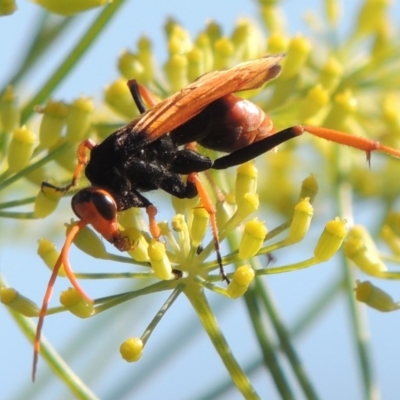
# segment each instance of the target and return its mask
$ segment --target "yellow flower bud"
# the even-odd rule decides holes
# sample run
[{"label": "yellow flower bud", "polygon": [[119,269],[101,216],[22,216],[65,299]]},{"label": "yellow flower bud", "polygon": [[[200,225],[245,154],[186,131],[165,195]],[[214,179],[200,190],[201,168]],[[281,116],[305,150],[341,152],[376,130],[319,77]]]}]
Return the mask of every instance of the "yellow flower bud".
[{"label": "yellow flower bud", "polygon": [[38,108],[37,111],[43,114],[40,125],[39,136],[39,142],[41,147],[46,148],[50,148],[56,144],[59,140],[61,138],[61,134],[64,127],[69,110],[68,106],[62,101],[56,102],[49,100],[47,104],[42,108]]},{"label": "yellow flower bud", "polygon": [[299,112],[300,117],[304,120],[310,118],[316,114],[324,108],[328,103],[329,105],[330,100],[328,92],[319,84],[310,89],[307,93],[306,97],[302,100]]},{"label": "yellow flower bud", "polygon": [[[49,269],[53,270],[54,267],[60,254],[56,247],[55,247],[54,243],[44,238],[38,240],[38,247],[37,254],[41,257],[45,264]],[[66,273],[62,264],[58,272],[58,276],[62,277],[66,277]]]},{"label": "yellow flower bud", "polygon": [[370,275],[379,277],[387,271],[387,268],[381,259],[372,239],[366,230],[360,226],[354,226],[351,230],[344,244],[344,254],[362,270],[366,273]]},{"label": "yellow flower bud", "polygon": [[82,12],[86,11],[90,9],[102,6],[110,0],[33,0],[33,2],[41,6],[51,12],[65,16],[70,16]]},{"label": "yellow flower bud", "polygon": [[190,237],[192,246],[195,247],[199,246],[204,238],[207,232],[209,224],[209,214],[201,204],[193,209],[193,219],[191,227],[191,232]]},{"label": "yellow flower bud", "polygon": [[75,145],[71,145],[67,146],[65,150],[60,153],[55,159],[56,163],[64,168],[69,171],[73,173],[76,167],[77,162],[76,145],[75,143]]},{"label": "yellow flower bud", "polygon": [[164,67],[165,72],[168,79],[171,85],[172,91],[177,91],[184,87],[188,85],[188,63],[187,56],[182,54],[173,54],[167,62]]},{"label": "yellow flower bud", "polygon": [[323,262],[329,260],[336,252],[340,247],[347,233],[346,225],[346,221],[337,218],[334,220],[328,221],[322,234],[319,239],[317,244],[314,250],[314,259],[319,262]]},{"label": "yellow flower bud", "polygon": [[393,41],[392,32],[392,27],[388,24],[385,23],[378,27],[376,34],[375,39],[372,46],[371,55],[372,61],[379,61],[385,58],[390,51],[392,51],[392,45]]},{"label": "yellow flower bud", "polygon": [[[121,53],[118,59],[118,69],[124,78],[128,80],[134,78],[142,82],[142,76],[145,72],[145,69],[138,57],[138,56],[126,50]],[[119,106],[114,106],[114,102],[119,99],[118,98],[119,91],[117,87],[116,93],[110,93],[110,100],[108,100],[107,95],[107,88],[106,91],[106,100],[109,105],[113,108],[115,107],[116,111],[119,112],[118,110]],[[114,84],[121,84],[121,94],[126,96],[126,91],[123,87],[129,91],[125,81],[121,79]],[[128,110],[130,108],[127,108],[124,101],[122,101],[124,110]],[[116,98],[113,98],[114,94],[117,94]],[[121,115],[127,116],[125,112]],[[131,99],[131,109],[132,107],[132,97]],[[122,95],[122,100],[125,98]],[[132,109],[131,112],[132,115]]]},{"label": "yellow flower bud", "polygon": [[217,40],[221,38],[222,34],[222,29],[220,25],[216,22],[214,20],[210,20],[207,25],[206,32],[207,35],[210,39],[211,43],[215,43]]},{"label": "yellow flower bud", "polygon": [[15,130],[14,130],[10,144],[8,150],[7,159],[8,157],[8,167],[11,172],[17,172],[23,169],[29,162],[33,153],[35,141],[36,137],[33,132],[24,126],[20,128]]},{"label": "yellow flower bud", "polygon": [[381,234],[382,238],[388,245],[393,253],[398,256],[400,255],[400,237],[394,233],[392,229],[387,225],[384,225],[381,230]]},{"label": "yellow flower bud", "polygon": [[339,93],[334,97],[334,101],[331,109],[325,120],[324,125],[328,126],[334,129],[345,129],[345,123],[348,117],[356,112],[358,107],[357,100],[349,89],[343,92]]},{"label": "yellow flower bud", "polygon": [[57,207],[60,200],[62,196],[62,192],[52,187],[48,186],[42,186],[42,187],[35,199],[34,212],[34,218],[44,218],[52,213]]},{"label": "yellow flower bud", "polygon": [[309,201],[309,198],[302,199],[295,207],[293,218],[290,227],[288,237],[285,241],[287,243],[293,243],[301,241],[304,237],[308,231],[311,221],[313,214],[313,208]]},{"label": "yellow flower bud", "polygon": [[235,272],[233,276],[232,280],[228,286],[227,293],[230,298],[235,299],[243,295],[247,290],[250,284],[253,280],[255,275],[254,271],[249,265],[245,265],[238,268]]},{"label": "yellow flower bud", "polygon": [[246,19],[242,18],[238,22],[232,35],[232,42],[235,47],[235,52],[238,57],[242,60],[249,60],[257,58],[260,53],[261,45],[261,38],[259,32],[255,27],[254,23]]},{"label": "yellow flower bud", "polygon": [[321,69],[319,81],[322,86],[329,92],[333,92],[339,84],[343,74],[343,67],[341,63],[335,58],[331,57],[325,65]]},{"label": "yellow flower bud", "polygon": [[304,66],[305,63],[311,50],[311,45],[308,39],[299,35],[293,38],[292,38],[289,44],[286,57],[283,61],[283,69],[280,78],[282,80],[291,78],[298,74]]},{"label": "yellow flower bud", "polygon": [[124,234],[129,238],[130,243],[132,243],[133,248],[127,252],[134,260],[140,262],[149,262],[148,251],[148,244],[141,232],[137,229],[133,227],[129,227],[124,230]]},{"label": "yellow flower bud", "polygon": [[235,194],[236,202],[239,206],[239,204],[243,199],[243,198],[246,193],[250,193],[254,194],[257,190],[257,180],[258,172],[253,162],[247,162],[240,165],[237,169],[235,188]]},{"label": "yellow flower bud", "polygon": [[138,53],[137,56],[140,61],[141,65],[143,66],[144,70],[142,77],[143,81],[142,84],[149,82],[154,78],[154,74],[155,66],[153,53],[152,48],[152,44],[149,38],[143,35],[139,40],[137,45],[138,49]]},{"label": "yellow flower bud", "polygon": [[390,211],[387,215],[385,221],[387,225],[391,228],[396,235],[400,236],[400,213],[398,212]]},{"label": "yellow flower bud", "polygon": [[199,34],[196,40],[195,48],[196,48],[202,52],[203,65],[202,69],[206,72],[211,70],[213,66],[213,54],[211,46],[211,41],[209,36],[204,32]]},{"label": "yellow flower bud", "polygon": [[379,311],[386,312],[397,310],[400,308],[400,303],[393,301],[392,297],[382,290],[378,288],[368,281],[361,282],[357,281],[356,283],[357,285],[355,289],[356,295],[356,299]]},{"label": "yellow flower bud", "polygon": [[222,37],[214,43],[214,64],[213,68],[217,70],[221,70],[230,67],[232,62],[232,58],[235,52],[235,48],[233,44],[228,37]]},{"label": "yellow flower bud", "polygon": [[129,338],[129,339],[122,343],[120,347],[120,353],[122,357],[122,358],[128,362],[135,362],[137,361],[141,358],[144,346],[144,345],[141,339],[137,338]]},{"label": "yellow flower bud", "polygon": [[198,47],[194,47],[187,55],[188,65],[188,78],[190,82],[194,81],[197,78],[207,72],[205,68],[204,56],[204,52],[200,49]]},{"label": "yellow flower bud", "polygon": [[190,35],[187,30],[186,30],[181,26],[175,23],[171,27],[168,34],[168,48],[171,56],[175,54],[185,54],[191,50],[193,46]]},{"label": "yellow flower bud", "polygon": [[17,9],[18,8],[16,4],[15,0],[0,0],[0,16],[9,15],[14,13]]},{"label": "yellow flower bud", "polygon": [[324,2],[325,10],[325,14],[327,18],[327,19],[332,26],[336,26],[340,18],[342,6],[342,4],[336,0],[325,0]]},{"label": "yellow flower bud", "polygon": [[190,249],[190,242],[189,231],[184,215],[180,214],[178,214],[173,217],[171,224],[173,230],[178,233],[180,250],[184,254],[188,254]]},{"label": "yellow flower bud", "polygon": [[286,52],[289,45],[289,41],[288,37],[283,35],[279,33],[273,33],[268,37],[267,48],[269,53],[272,54],[279,54],[285,52]]},{"label": "yellow flower bud", "polygon": [[82,298],[75,288],[69,288],[65,291],[62,291],[60,295],[60,303],[65,307],[72,313],[77,316],[81,318],[87,318],[93,315],[94,311],[93,303],[89,302]]},{"label": "yellow flower bud", "polygon": [[[285,17],[279,7],[278,8],[275,1],[270,2],[268,1],[261,4],[261,15],[263,20],[267,27],[268,31],[274,34],[285,31],[286,24]],[[274,52],[269,49],[270,53],[276,53]],[[280,53],[281,51],[276,52]]]},{"label": "yellow flower bud", "polygon": [[363,36],[369,34],[378,30],[380,26],[388,23],[386,13],[388,7],[391,1],[389,0],[365,0],[359,12],[358,21],[353,25],[357,28],[355,34],[358,36]]},{"label": "yellow flower bud", "polygon": [[125,79],[119,79],[111,84],[105,88],[105,102],[116,112],[120,115],[126,118],[131,119],[138,113],[132,99],[132,96],[128,87]]},{"label": "yellow flower bud", "polygon": [[17,98],[12,87],[13,86],[8,86],[4,92],[0,100],[0,120],[3,132],[11,132],[16,129],[19,125],[20,115],[20,111],[18,107]]},{"label": "yellow flower bud", "polygon": [[316,178],[314,174],[310,174],[307,178],[303,180],[299,197],[300,200],[305,198],[309,198],[309,202],[312,204],[318,192],[319,186],[318,188],[318,183]]},{"label": "yellow flower bud", "polygon": [[244,231],[239,247],[239,258],[244,259],[250,258],[254,256],[260,249],[264,241],[265,237],[267,233],[267,229],[264,224],[256,219],[246,222]]},{"label": "yellow flower bud", "polygon": [[8,288],[2,287],[0,290],[0,298],[1,302],[9,307],[15,311],[27,317],[35,317],[39,315],[39,309],[37,305],[29,299],[22,295],[13,288]]},{"label": "yellow flower bud", "polygon": [[[107,252],[103,241],[92,229],[85,225],[79,232],[76,236],[73,243],[82,251],[91,256],[95,258],[106,259],[109,257]],[[70,230],[76,223],[72,219],[70,224],[66,224],[67,230],[67,235]]]},{"label": "yellow flower bud", "polygon": [[87,136],[89,129],[91,125],[91,119],[94,108],[92,100],[88,98],[82,96],[77,99],[71,104],[69,113],[67,117],[66,126],[67,124],[66,140],[70,143],[79,143]]},{"label": "yellow flower bud", "polygon": [[246,193],[243,197],[243,199],[238,206],[238,207],[235,213],[236,218],[237,218],[241,221],[243,220],[258,209],[259,205],[259,199],[257,194],[250,193]]},{"label": "yellow flower bud", "polygon": [[179,232],[183,231],[187,229],[187,225],[186,224],[184,215],[180,214],[178,214],[174,216],[171,223],[172,228],[175,232]]},{"label": "yellow flower bud", "polygon": [[160,242],[155,239],[152,239],[148,247],[148,254],[152,268],[155,274],[159,279],[166,280],[173,279],[174,275],[172,274],[172,270],[170,262],[166,254],[166,250],[164,244]]}]

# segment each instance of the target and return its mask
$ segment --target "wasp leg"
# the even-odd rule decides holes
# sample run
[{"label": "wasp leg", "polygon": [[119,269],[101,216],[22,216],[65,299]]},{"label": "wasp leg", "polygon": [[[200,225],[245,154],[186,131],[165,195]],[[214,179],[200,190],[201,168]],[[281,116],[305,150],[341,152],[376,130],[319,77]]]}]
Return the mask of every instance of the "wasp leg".
[{"label": "wasp leg", "polygon": [[242,164],[255,158],[260,155],[265,153],[286,141],[302,134],[304,130],[298,126],[294,126],[281,131],[249,145],[233,152],[225,156],[219,158],[215,160],[211,168],[219,170]]},{"label": "wasp leg", "polygon": [[58,187],[53,185],[46,182],[42,182],[42,187],[49,187],[54,189],[60,192],[66,193],[72,188],[76,186],[82,173],[83,169],[87,163],[88,159],[87,150],[91,151],[96,145],[94,141],[90,139],[86,139],[79,144],[77,151],[77,155],[78,163],[74,171],[71,183],[63,187]]},{"label": "wasp leg", "polygon": [[216,210],[205,188],[199,178],[197,173],[192,173],[188,175],[188,182],[192,182],[195,186],[204,207],[210,216],[210,221],[214,242],[214,244],[221,276],[223,281],[225,281],[229,284],[229,280],[224,270],[222,262],[221,251],[220,253],[219,237],[216,218]]},{"label": "wasp leg", "polygon": [[306,132],[318,137],[340,144],[355,148],[366,152],[368,164],[370,161],[370,156],[373,151],[383,152],[394,157],[400,158],[400,150],[395,149],[387,146],[382,145],[378,142],[367,138],[353,135],[335,130],[319,127],[298,125],[283,130],[240,149],[228,155],[215,160],[211,168],[216,169],[225,169],[248,161],[272,149],[282,143],[293,138],[301,135]]}]

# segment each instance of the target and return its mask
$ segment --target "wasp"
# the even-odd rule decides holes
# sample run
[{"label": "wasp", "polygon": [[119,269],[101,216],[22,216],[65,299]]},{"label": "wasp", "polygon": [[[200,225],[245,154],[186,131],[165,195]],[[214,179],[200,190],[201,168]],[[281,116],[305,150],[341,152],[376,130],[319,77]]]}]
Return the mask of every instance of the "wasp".
[{"label": "wasp", "polygon": [[[114,132],[99,145],[89,138],[80,144],[77,151],[78,162],[70,184],[57,190],[66,192],[75,187],[83,170],[91,185],[78,191],[72,198],[72,209],[80,220],[68,234],[49,282],[40,313],[35,341],[33,371],[34,380],[40,345],[40,335],[52,290],[59,269],[62,264],[71,282],[84,298],[89,299],[77,282],[69,265],[68,250],[76,235],[85,225],[90,224],[107,240],[121,251],[129,250],[132,244],[119,228],[117,218],[118,212],[134,207],[145,208],[149,218],[149,231],[155,239],[161,236],[156,221],[156,207],[141,193],[153,190],[160,189],[181,199],[192,198],[198,195],[210,216],[210,222],[222,278],[228,281],[222,265],[214,207],[197,174],[212,169],[225,169],[251,160],[284,142],[308,132],[316,136],[365,151],[369,160],[371,151],[381,151],[400,158],[400,151],[391,148],[374,141],[333,130],[317,127],[296,125],[275,133],[270,118],[255,104],[232,93],[259,88],[268,81],[278,76],[281,70],[280,62],[285,55],[278,54],[241,63],[227,70],[210,72],[200,77],[177,93],[156,104],[148,90],[134,80],[129,80],[128,85],[134,101],[141,115]],[[229,154],[213,160],[196,151],[195,142],[206,148]],[[146,110],[144,100],[151,108]]]}]

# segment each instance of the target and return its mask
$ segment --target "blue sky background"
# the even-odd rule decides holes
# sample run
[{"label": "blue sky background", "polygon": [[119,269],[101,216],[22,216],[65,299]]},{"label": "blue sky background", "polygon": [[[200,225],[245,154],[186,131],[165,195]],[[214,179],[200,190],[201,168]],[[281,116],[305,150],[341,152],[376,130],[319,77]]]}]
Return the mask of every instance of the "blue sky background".
[{"label": "blue sky background", "polygon": [[[90,376],[90,361],[96,358],[99,371],[90,383],[101,399],[154,399],[162,393],[169,393],[169,399],[190,399],[210,385],[228,377],[205,334],[199,329],[190,335],[190,341],[180,346],[179,331],[198,326],[186,299],[181,299],[171,309],[149,341],[142,361],[134,365],[121,362],[118,355],[119,343],[128,336],[140,335],[165,298],[161,296],[131,302],[121,308],[121,315],[113,317],[110,312],[84,322],[66,314],[46,319],[44,331],[56,348],[69,358],[75,370],[85,376]],[[158,61],[161,65],[166,57],[163,27],[168,16],[173,16],[194,36],[203,29],[207,20],[211,17],[221,24],[228,35],[231,31],[237,19],[244,16],[257,19],[255,2],[248,0],[189,1],[179,0],[159,1],[149,0],[144,2],[128,1],[81,62],[55,91],[54,98],[70,101],[82,93],[100,99],[105,84],[117,78],[116,59],[124,48],[134,49],[140,35],[145,34],[153,41]],[[347,310],[340,299],[335,302],[310,330],[297,341],[298,351],[322,399],[361,399],[358,370],[354,360],[354,345],[351,341]],[[9,221],[3,221],[1,236],[4,244],[0,254],[0,270],[14,287],[40,304],[48,278],[48,272],[36,254],[36,239],[42,235],[41,229],[61,246],[62,238],[57,229],[72,216],[67,199],[62,210],[42,222],[35,221],[24,223],[25,233],[33,239],[19,246],[15,239],[19,230]],[[382,314],[368,310],[373,346],[374,368],[385,399],[397,399],[400,387],[398,372],[400,368],[400,313]],[[21,386],[30,386],[32,348],[13,323],[4,308],[0,306],[0,398],[13,399]],[[338,264],[334,262],[296,273],[267,277],[289,327],[294,322],[303,308],[326,283],[337,275]],[[31,3],[20,0],[20,9],[15,15],[0,19],[0,42],[2,54],[0,65],[0,88],[6,82],[19,55],[29,39],[29,32],[37,21],[38,7]],[[210,296],[223,330],[237,358],[244,363],[252,359],[258,351],[243,304]],[[39,64],[30,78],[24,82],[24,92],[33,93],[54,69],[98,11],[92,11],[85,14],[70,31],[68,40],[50,48],[46,64]],[[288,19],[288,29],[291,34],[306,30],[303,23],[304,12],[308,9],[320,14],[322,1],[288,1],[282,3]],[[31,399],[67,399],[71,397],[61,383],[55,382],[45,391],[35,394],[41,387],[41,380],[48,379],[48,366],[40,359],[38,381],[32,388]],[[109,263],[96,261],[76,250],[72,250],[72,264],[86,271],[113,270]],[[158,369],[154,367],[161,356],[165,340],[177,336],[176,356],[168,365]],[[277,398],[273,384],[266,379],[266,373],[258,373],[251,377],[263,398]],[[151,384],[140,385],[133,396],[121,392],[144,370],[151,367]],[[88,351],[81,348],[84,358],[72,355],[84,328],[92,328],[93,344]],[[85,289],[94,296],[101,290],[106,294],[121,290],[118,283],[96,283],[84,282]],[[343,29],[345,31],[355,8],[360,1],[346,2]],[[399,299],[398,283],[386,283],[387,290]],[[279,264],[289,263],[292,255],[279,253]],[[238,394],[230,393],[220,399],[240,399]],[[318,227],[309,239],[312,244],[322,227]],[[397,3],[393,17],[399,22],[399,8]],[[117,381],[121,394],[113,393]],[[62,282],[57,290],[64,289],[66,283]]]}]

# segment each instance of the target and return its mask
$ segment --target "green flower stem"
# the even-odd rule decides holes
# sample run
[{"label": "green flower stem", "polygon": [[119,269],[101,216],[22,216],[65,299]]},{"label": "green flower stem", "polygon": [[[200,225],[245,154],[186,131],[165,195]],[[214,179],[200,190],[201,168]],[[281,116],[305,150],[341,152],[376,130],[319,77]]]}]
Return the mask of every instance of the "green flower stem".
[{"label": "green flower stem", "polygon": [[257,277],[258,276],[273,274],[282,273],[297,271],[301,269],[308,268],[312,266],[320,264],[321,263],[317,260],[313,258],[307,260],[285,266],[262,269],[255,271]]},{"label": "green flower stem", "polygon": [[25,219],[36,219],[33,212],[14,212],[0,211],[0,217],[6,218]]},{"label": "green flower stem", "polygon": [[277,389],[283,399],[293,399],[295,398],[280,362],[274,345],[271,337],[265,327],[265,320],[263,319],[262,312],[258,303],[257,294],[253,288],[249,288],[249,289],[244,296],[246,303],[256,335],[258,339],[263,357],[263,363],[272,376]]},{"label": "green flower stem", "polygon": [[215,348],[228,371],[235,385],[245,398],[249,400],[260,398],[252,386],[248,378],[243,371],[234,357],[219,327],[216,319],[202,290],[196,285],[188,285],[184,292],[197,314],[205,330],[209,336]]},{"label": "green flower stem", "polygon": [[[306,307],[302,314],[298,318],[289,330],[289,337],[294,338],[302,334],[305,329],[309,329],[312,324],[320,318],[338,294],[342,292],[343,286],[342,280],[341,279],[331,283],[326,287],[323,288],[318,296],[310,301],[310,305]],[[211,388],[207,392],[195,399],[202,400],[214,398],[217,398],[229,390],[230,386],[230,380],[226,380]],[[245,364],[244,370],[248,376],[250,375],[258,370],[263,364],[263,358],[260,356],[259,358],[255,358]],[[273,348],[278,351],[277,345]]]},{"label": "green flower stem", "polygon": [[2,209],[16,207],[28,204],[34,203],[36,198],[36,196],[32,196],[24,199],[12,200],[13,201],[4,202],[0,204],[0,210]]},{"label": "green flower stem", "polygon": [[99,36],[102,31],[111,20],[114,15],[124,3],[124,0],[115,0],[104,8],[98,17],[86,32],[82,36],[76,45],[67,57],[56,67],[55,71],[32,99],[26,104],[21,113],[21,123],[24,124],[32,114],[36,105],[41,103],[46,100],[77,63],[82,56],[86,53],[89,48]]},{"label": "green flower stem", "polygon": [[[346,290],[345,290],[351,318],[350,318],[357,350],[358,360],[360,366],[362,377],[364,392],[364,398],[372,400],[376,399],[376,395],[378,390],[378,383],[375,378],[372,368],[372,359],[367,338],[368,326],[365,315],[365,313],[360,309],[365,306],[357,303],[354,293],[354,283],[356,279],[354,270],[342,253],[343,278]],[[339,198],[338,205],[343,209],[347,209],[347,204],[342,203],[350,196],[350,189],[348,184],[342,183],[339,187],[338,192]]]},{"label": "green flower stem", "polygon": [[[345,289],[345,293],[351,317],[350,319],[357,350],[359,366],[361,371],[364,391],[364,398],[372,400],[376,398],[376,394],[378,389],[378,384],[374,376],[372,369],[372,360],[369,349],[366,332],[368,332],[368,325],[365,319],[365,315],[361,310],[362,306],[358,304],[355,298],[354,291],[355,274],[348,261],[344,256],[342,251],[341,255],[342,259],[342,272]],[[353,217],[352,204],[352,188],[346,179],[349,173],[350,167],[350,163],[345,161],[345,157],[341,157],[341,150],[340,146],[335,146],[334,151],[334,162],[337,168],[332,168],[332,186],[335,190],[336,203],[338,210],[338,215],[344,216],[348,220],[352,221]]]},{"label": "green flower stem", "polygon": [[286,355],[296,377],[307,399],[319,399],[311,383],[297,354],[290,338],[290,334],[284,325],[278,313],[273,300],[269,293],[267,286],[256,279],[255,282],[255,290],[257,293],[257,300],[262,303],[268,314],[272,322],[278,336],[279,337],[280,347]]},{"label": "green flower stem", "polygon": [[[41,344],[41,349],[40,354],[46,361],[54,372],[64,383],[74,395],[77,399],[88,400],[94,400],[98,398],[81,380],[69,367],[55,350],[46,339],[42,335]],[[36,326],[29,317],[27,318],[7,307],[6,308],[21,330],[31,343],[33,343],[35,338]],[[0,287],[7,287],[7,284],[0,273]],[[29,395],[27,394],[25,398],[30,398],[32,394],[30,386],[28,387]]]},{"label": "green flower stem", "polygon": [[98,314],[116,306],[125,302],[133,299],[140,296],[159,292],[173,289],[177,285],[177,281],[161,281],[138,290],[128,292],[96,299],[93,304],[101,304],[95,308],[95,314]]},{"label": "green flower stem", "polygon": [[171,294],[157,313],[148,326],[141,337],[142,342],[144,347],[151,334],[154,331],[158,324],[171,306],[173,305],[175,301],[179,296],[184,288],[184,285],[179,285]]},{"label": "green flower stem", "polygon": [[75,277],[79,279],[88,279],[86,280],[93,279],[97,280],[100,279],[131,279],[150,278],[154,277],[154,273],[150,271],[146,271],[142,272],[135,272],[129,273],[131,272],[117,273],[74,273]]}]

